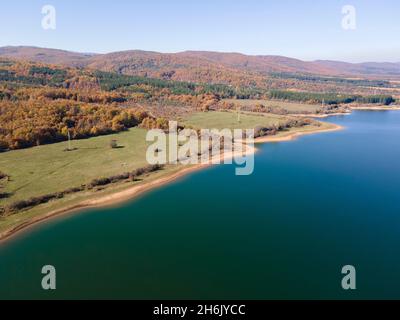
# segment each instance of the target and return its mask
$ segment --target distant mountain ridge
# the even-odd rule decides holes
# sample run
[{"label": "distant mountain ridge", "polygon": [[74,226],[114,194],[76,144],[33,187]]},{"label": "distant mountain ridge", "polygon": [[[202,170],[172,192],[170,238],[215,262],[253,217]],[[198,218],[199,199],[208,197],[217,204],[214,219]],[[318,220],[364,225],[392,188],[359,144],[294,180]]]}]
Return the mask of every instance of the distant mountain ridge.
[{"label": "distant mountain ridge", "polygon": [[18,47],[0,47],[0,57],[14,59],[76,67],[83,67],[125,74],[170,79],[179,81],[235,83],[240,80],[243,84],[255,85],[263,81],[268,73],[297,73],[330,76],[400,79],[400,63],[381,62],[351,63],[336,61],[319,60],[309,62],[281,56],[253,56],[237,53],[227,53],[203,51],[188,51],[176,53],[162,53],[136,50],[116,52],[105,54],[79,53],[62,50],[22,46]]},{"label": "distant mountain ridge", "polygon": [[62,64],[68,66],[77,66],[86,64],[87,59],[89,59],[95,55],[93,54],[89,54],[79,53],[56,49],[51,49],[34,47],[16,46],[9,46],[5,47],[0,47],[0,57],[22,60],[26,60],[34,62],[38,62],[52,64]]}]

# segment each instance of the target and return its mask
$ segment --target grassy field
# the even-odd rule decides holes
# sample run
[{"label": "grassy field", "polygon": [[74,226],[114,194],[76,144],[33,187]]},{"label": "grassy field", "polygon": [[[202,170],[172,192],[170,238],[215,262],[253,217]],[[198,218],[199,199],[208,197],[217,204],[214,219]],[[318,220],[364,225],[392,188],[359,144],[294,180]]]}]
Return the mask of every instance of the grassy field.
[{"label": "grassy field", "polygon": [[240,114],[240,122],[238,121],[238,117],[237,113],[231,112],[207,112],[205,113],[196,113],[186,118],[184,121],[185,124],[192,126],[196,128],[219,129],[229,128],[230,129],[252,129],[258,126],[266,126],[283,123],[287,120],[287,117],[278,115],[270,114],[260,115]]},{"label": "grassy field", "polygon": [[227,99],[223,101],[226,101],[232,103],[238,104],[240,106],[254,106],[258,104],[261,104],[267,107],[279,107],[288,111],[288,113],[315,113],[322,105],[309,104],[289,102],[272,100],[267,100],[237,99]]},{"label": "grassy field", "polygon": [[[284,123],[289,119],[296,118],[292,116],[285,116],[270,114],[261,114],[245,113],[240,115],[240,121],[239,123],[237,113],[231,112],[208,112],[206,113],[196,113],[188,117],[184,122],[196,128],[208,128],[212,129],[235,128],[251,129],[260,126],[267,126],[273,124]],[[282,138],[290,135],[294,133],[304,133],[317,131],[330,130],[336,126],[329,123],[319,122],[314,122],[312,124],[300,127],[295,127],[280,131],[272,137],[277,138]]]},{"label": "grassy field", "polygon": [[[65,190],[71,187],[76,187],[89,182],[95,178],[106,177],[130,171],[147,165],[145,157],[147,145],[145,140],[146,130],[134,128],[123,133],[81,140],[73,141],[71,146],[77,150],[68,152],[64,151],[67,147],[67,143],[59,143],[26,149],[13,151],[0,154],[0,169],[10,176],[10,181],[5,183],[4,191],[11,194],[10,198],[0,200],[3,205],[13,201]],[[120,147],[114,150],[110,147],[110,139],[116,139]]]}]

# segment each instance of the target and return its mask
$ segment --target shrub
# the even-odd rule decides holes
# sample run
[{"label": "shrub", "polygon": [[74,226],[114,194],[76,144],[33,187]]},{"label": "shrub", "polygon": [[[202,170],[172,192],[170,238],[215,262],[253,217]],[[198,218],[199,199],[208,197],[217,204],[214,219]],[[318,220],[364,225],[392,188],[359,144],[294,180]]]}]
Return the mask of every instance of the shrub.
[{"label": "shrub", "polygon": [[254,138],[256,138],[261,137],[265,135],[265,133],[268,129],[262,126],[256,126],[254,129]]},{"label": "shrub", "polygon": [[110,178],[111,183],[114,183],[119,181],[126,180],[130,177],[130,173],[124,173],[122,174],[110,177],[109,180]]},{"label": "shrub", "polygon": [[133,172],[133,173],[136,177],[141,176],[145,173],[145,169],[143,168],[139,168],[134,171]]},{"label": "shrub", "polygon": [[21,210],[41,204],[46,203],[53,199],[61,198],[63,197],[62,193],[56,193],[52,194],[48,194],[43,196],[35,197],[31,198],[27,200],[23,200],[17,201],[11,204],[7,207],[7,211],[12,212],[20,211]]},{"label": "shrub", "polygon": [[88,188],[91,189],[98,186],[103,186],[107,185],[111,183],[111,180],[108,178],[102,178],[98,179],[95,179],[91,181],[88,185]]},{"label": "shrub", "polygon": [[0,192],[0,199],[4,199],[9,197],[11,195],[8,193]]},{"label": "shrub", "polygon": [[117,140],[111,140],[110,142],[110,146],[113,150],[114,149],[118,148],[118,145]]},{"label": "shrub", "polygon": [[4,141],[5,140],[0,140],[0,153],[3,152],[7,151],[9,149],[9,145],[8,142]]},{"label": "shrub", "polygon": [[161,170],[165,167],[164,166],[159,164],[154,164],[156,165],[150,165],[146,167],[136,169],[136,170],[130,173],[130,178],[133,182],[137,177],[139,177],[148,173],[150,173]]},{"label": "shrub", "polygon": [[17,201],[11,204],[7,207],[7,211],[13,212],[21,210],[27,207],[28,207],[28,202],[24,200],[20,200],[22,201]]},{"label": "shrub", "polygon": [[64,191],[63,192],[64,195],[66,195],[75,193],[85,190],[85,186],[80,186],[82,187],[76,187],[68,189]]},{"label": "shrub", "polygon": [[88,185],[88,189],[92,189],[95,187],[100,186],[104,186],[109,184],[118,182],[120,181],[129,179],[131,177],[131,173],[124,173],[122,174],[113,176],[106,178],[95,179],[91,181]]},{"label": "shrub", "polygon": [[148,173],[157,171],[162,170],[164,166],[159,164],[153,164],[155,165],[151,165],[146,168],[146,169]]}]

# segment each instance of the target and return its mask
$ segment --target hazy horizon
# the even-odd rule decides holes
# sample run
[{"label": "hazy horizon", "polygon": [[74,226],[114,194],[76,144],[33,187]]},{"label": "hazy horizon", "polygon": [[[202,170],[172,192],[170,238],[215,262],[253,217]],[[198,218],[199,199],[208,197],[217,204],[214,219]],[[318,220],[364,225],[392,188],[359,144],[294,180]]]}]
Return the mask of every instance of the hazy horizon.
[{"label": "hazy horizon", "polygon": [[298,60],[306,62],[327,61],[340,62],[356,64],[371,63],[393,63],[398,64],[400,63],[400,59],[397,61],[363,61],[355,62],[343,60],[322,59],[306,60],[297,57],[280,55],[264,54],[248,54],[241,52],[228,52],[212,50],[192,50],[194,49],[172,52],[165,52],[150,50],[145,50],[137,48],[122,50],[106,52],[89,52],[77,51],[65,49],[45,47],[41,47],[33,45],[6,45],[4,46],[0,46],[0,48],[19,48],[17,47],[33,48],[49,50],[54,50],[63,51],[80,54],[93,55],[103,55],[121,52],[137,51],[146,52],[151,52],[163,54],[177,54],[187,52],[205,52],[227,54],[236,54],[248,56],[259,57],[266,57],[271,56],[280,57]]},{"label": "hazy horizon", "polygon": [[[400,10],[400,3],[394,0],[368,1],[354,0],[350,1],[334,0],[319,3],[309,0],[295,2],[287,0],[281,1],[229,1],[225,0],[213,1],[206,0],[198,3],[173,0],[167,1],[151,0],[146,2],[104,1],[95,5],[85,2],[52,0],[46,3],[39,0],[33,0],[28,3],[18,0],[4,3],[0,23],[0,46],[32,46],[101,54],[135,49],[167,53],[190,51],[234,52],[250,55],[269,55],[291,57],[305,61],[330,60],[349,62],[400,62],[400,44],[394,42],[400,30],[400,25],[394,25]],[[41,11],[45,4],[52,5],[56,9],[57,25],[56,30],[44,30],[41,25],[43,15]],[[342,25],[343,15],[342,10],[344,5],[352,5],[356,10],[356,28],[352,30],[345,30]]]}]

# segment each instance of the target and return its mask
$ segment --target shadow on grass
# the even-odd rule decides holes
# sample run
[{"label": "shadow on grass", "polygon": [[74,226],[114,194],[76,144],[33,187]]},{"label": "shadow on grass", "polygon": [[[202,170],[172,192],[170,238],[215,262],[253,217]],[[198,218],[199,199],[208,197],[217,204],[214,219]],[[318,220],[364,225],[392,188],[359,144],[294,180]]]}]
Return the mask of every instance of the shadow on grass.
[{"label": "shadow on grass", "polygon": [[5,199],[10,197],[11,195],[12,197],[12,193],[10,193],[0,192],[0,199]]}]

